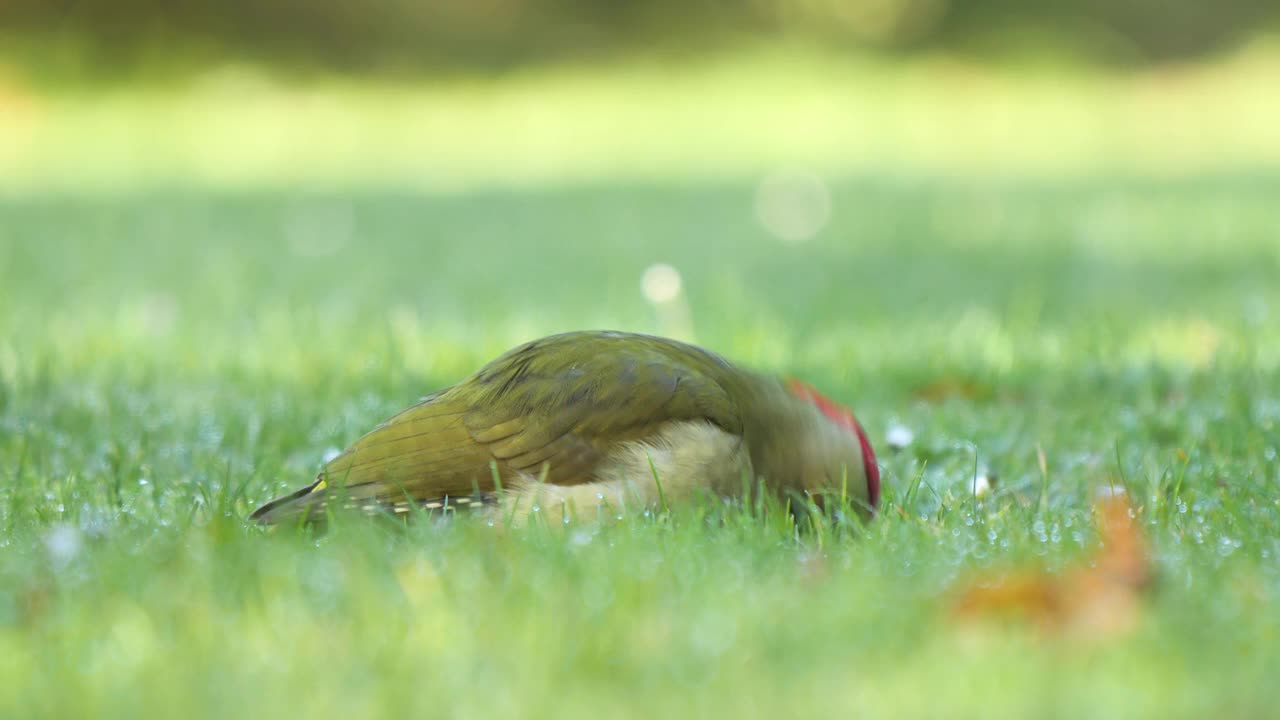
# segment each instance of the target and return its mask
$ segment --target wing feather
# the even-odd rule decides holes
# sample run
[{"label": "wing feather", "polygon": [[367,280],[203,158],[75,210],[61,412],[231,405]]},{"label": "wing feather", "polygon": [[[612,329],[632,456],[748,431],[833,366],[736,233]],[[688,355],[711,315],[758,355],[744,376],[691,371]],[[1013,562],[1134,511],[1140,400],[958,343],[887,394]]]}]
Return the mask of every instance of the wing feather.
[{"label": "wing feather", "polygon": [[704,420],[731,434],[742,434],[742,420],[723,383],[730,366],[717,356],[697,348],[665,339],[614,333],[573,333],[542,339],[508,352],[458,385],[429,396],[375,428],[327,465],[316,486],[270,505],[270,512],[254,515],[265,523],[324,504],[336,488],[352,499],[367,503],[391,504],[494,492],[491,464],[495,462],[502,479],[539,475],[546,468],[545,482],[570,486],[594,480],[602,462],[624,443],[647,438],[671,421]]}]

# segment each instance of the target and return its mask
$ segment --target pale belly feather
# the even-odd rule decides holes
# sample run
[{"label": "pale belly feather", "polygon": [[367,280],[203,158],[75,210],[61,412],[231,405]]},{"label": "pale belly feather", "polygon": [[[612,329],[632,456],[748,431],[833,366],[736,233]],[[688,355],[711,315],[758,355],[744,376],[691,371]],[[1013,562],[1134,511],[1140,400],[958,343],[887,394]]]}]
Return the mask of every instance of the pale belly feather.
[{"label": "pale belly feather", "polygon": [[658,507],[663,500],[674,503],[700,497],[715,497],[741,494],[745,478],[751,477],[750,458],[741,437],[726,432],[715,425],[699,421],[671,422],[650,440],[624,444],[598,472],[594,481],[573,485],[554,485],[539,482],[536,476],[523,475],[509,482],[500,505],[488,511],[519,522],[536,512],[549,521],[570,518],[594,520]]}]

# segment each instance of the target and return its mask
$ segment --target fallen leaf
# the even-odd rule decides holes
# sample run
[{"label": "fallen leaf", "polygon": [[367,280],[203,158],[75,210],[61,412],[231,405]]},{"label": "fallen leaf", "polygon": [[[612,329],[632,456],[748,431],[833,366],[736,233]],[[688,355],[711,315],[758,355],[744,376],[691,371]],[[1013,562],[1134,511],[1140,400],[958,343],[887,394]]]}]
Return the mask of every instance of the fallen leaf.
[{"label": "fallen leaf", "polygon": [[952,618],[963,620],[991,618],[1022,619],[1048,631],[1065,631],[1100,637],[1122,634],[1135,627],[1141,615],[1145,593],[1151,585],[1152,569],[1149,550],[1130,504],[1122,493],[1100,500],[1095,509],[1102,546],[1091,558],[1062,574],[1056,575],[1040,570],[1026,571],[970,581],[957,592],[951,607]]},{"label": "fallen leaf", "polygon": [[994,394],[993,388],[987,384],[963,378],[949,377],[944,377],[914,388],[913,395],[918,399],[933,403],[940,403],[953,398],[969,400],[988,399]]}]

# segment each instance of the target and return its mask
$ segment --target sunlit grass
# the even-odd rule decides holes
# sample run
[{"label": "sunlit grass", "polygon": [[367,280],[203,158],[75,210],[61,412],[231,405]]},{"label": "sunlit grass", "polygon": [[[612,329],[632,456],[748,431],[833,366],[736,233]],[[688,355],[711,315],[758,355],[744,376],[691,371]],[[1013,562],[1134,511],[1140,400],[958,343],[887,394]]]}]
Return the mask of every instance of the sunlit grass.
[{"label": "sunlit grass", "polygon": [[1167,67],[1126,75],[1057,67],[1016,70],[943,57],[895,64],[779,49],[691,63],[639,62],[526,70],[492,78],[403,83],[289,78],[249,67],[217,68],[182,86],[50,89],[24,84],[17,70],[0,76],[0,187],[13,191],[86,187],[115,191],[183,179],[216,186],[347,186],[354,182],[451,189],[493,184],[521,185],[605,179],[723,179],[797,167],[837,176],[851,172],[1039,175],[1054,173],[1134,172],[1173,175],[1274,165],[1280,161],[1280,100],[1273,91],[1280,55],[1274,44],[1263,43],[1203,66]]},{"label": "sunlit grass", "polygon": [[[231,193],[175,189],[117,196],[57,195],[0,200],[0,714],[25,717],[527,715],[565,717],[631,716],[1266,716],[1273,706],[1280,580],[1278,283],[1271,173],[1177,181],[904,182],[865,177],[831,181],[831,221],[810,241],[785,244],[756,224],[754,184],[618,185],[436,196],[387,190]],[[746,363],[799,373],[853,406],[883,452],[886,510],[861,533],[796,533],[780,517],[694,507],[592,527],[498,533],[485,526],[343,524],[324,538],[259,533],[241,521],[254,504],[313,475],[320,458],[427,391],[454,381],[509,345],[547,332],[581,327],[662,328],[641,291],[641,276],[657,261],[676,268],[698,340]],[[1088,507],[1095,488],[1127,486],[1154,547],[1159,583],[1133,635],[1096,639],[955,628],[945,615],[946,588],[969,572],[1032,563],[1054,570],[1087,555],[1096,540]],[[896,455],[882,441],[891,423],[912,429],[915,441]],[[971,495],[974,467],[997,480],[981,502]]]},{"label": "sunlit grass", "polygon": [[[191,88],[51,91],[14,84],[0,91],[0,579],[0,716],[25,717],[614,717],[1258,717],[1273,714],[1280,649],[1280,309],[1275,51],[1262,47],[1212,65],[1124,76],[1050,70],[1009,73],[930,60],[894,67],[782,53],[690,67],[652,65],[528,72],[489,81],[396,87],[331,81],[294,87],[245,70],[223,70]],[[800,375],[853,407],[882,452],[886,508],[868,527],[796,532],[783,513],[700,506],[595,525],[499,532],[482,525],[344,523],[322,538],[247,528],[242,519],[258,503],[313,476],[321,458],[428,391],[454,382],[511,345],[551,332],[595,326],[686,335],[742,363]],[[1090,504],[1099,486],[1124,486],[1153,545],[1158,582],[1132,634],[1097,638],[954,626],[945,610],[957,579],[1010,567],[1066,568],[1096,547]],[[891,427],[910,430],[911,444],[892,453],[884,440]],[[994,480],[989,494],[974,498],[974,471]]]}]

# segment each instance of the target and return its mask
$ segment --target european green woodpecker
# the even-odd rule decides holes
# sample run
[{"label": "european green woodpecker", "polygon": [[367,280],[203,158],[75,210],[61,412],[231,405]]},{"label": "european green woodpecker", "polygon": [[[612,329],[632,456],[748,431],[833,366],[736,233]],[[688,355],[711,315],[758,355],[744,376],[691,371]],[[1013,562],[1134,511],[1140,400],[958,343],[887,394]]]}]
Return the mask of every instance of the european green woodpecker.
[{"label": "european green woodpecker", "polygon": [[881,479],[872,446],[853,414],[807,385],[742,369],[703,349],[669,339],[629,333],[598,331],[565,333],[536,340],[509,351],[458,384],[432,394],[372,430],[326,465],[314,483],[260,507],[250,517],[264,524],[302,521],[324,515],[330,505],[396,513],[467,508],[519,521],[534,511],[553,518],[586,518],[697,498],[741,496],[762,487],[790,499],[822,505],[824,497],[845,497],[870,515],[878,504]]}]

